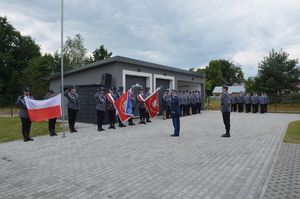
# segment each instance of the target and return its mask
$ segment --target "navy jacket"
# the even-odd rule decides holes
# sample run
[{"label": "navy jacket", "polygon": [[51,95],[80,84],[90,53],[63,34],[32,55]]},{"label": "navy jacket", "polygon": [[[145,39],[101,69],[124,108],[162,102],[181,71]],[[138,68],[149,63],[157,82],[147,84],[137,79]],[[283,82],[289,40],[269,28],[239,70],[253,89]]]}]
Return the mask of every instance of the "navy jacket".
[{"label": "navy jacket", "polygon": [[[138,103],[139,104],[138,108],[141,109],[145,109],[146,108],[143,101],[138,98],[140,97],[137,97]],[[137,94],[140,95],[144,100],[146,97],[146,95],[144,94]]]},{"label": "navy jacket", "polygon": [[106,103],[107,99],[105,98],[107,98],[105,94],[100,94],[102,93],[98,92],[94,95],[94,97],[97,103],[96,106],[96,110],[103,111],[107,110],[106,109]]},{"label": "navy jacket", "polygon": [[[21,96],[19,96],[15,104],[16,105],[21,107],[21,110],[19,112],[19,117],[24,118],[29,118],[27,108],[25,101],[25,99],[23,99],[27,96],[23,95]],[[29,96],[27,97],[30,99],[34,99],[33,97]]]},{"label": "navy jacket", "polygon": [[162,98],[162,105],[163,107],[167,107],[168,105],[167,99],[167,95],[164,95]]},{"label": "navy jacket", "polygon": [[74,92],[71,92],[70,89],[68,89],[64,92],[64,96],[68,99],[68,104],[67,102],[66,106],[71,109],[78,110],[80,109],[79,98],[78,94]]},{"label": "navy jacket", "polygon": [[244,103],[247,104],[251,104],[251,96],[249,95],[250,96],[246,96],[248,95],[244,96]]},{"label": "navy jacket", "polygon": [[[108,97],[106,97],[106,106],[107,110],[116,110],[113,104],[109,101]],[[111,94],[111,95],[115,102],[117,99],[117,95],[115,94]]]},{"label": "navy jacket", "polygon": [[174,116],[180,116],[180,110],[179,101],[180,101],[178,96],[176,95],[172,97],[171,100],[171,114],[172,118]]},{"label": "navy jacket", "polygon": [[226,92],[222,94],[221,99],[221,110],[222,114],[224,112],[230,112],[230,97],[228,92]]}]

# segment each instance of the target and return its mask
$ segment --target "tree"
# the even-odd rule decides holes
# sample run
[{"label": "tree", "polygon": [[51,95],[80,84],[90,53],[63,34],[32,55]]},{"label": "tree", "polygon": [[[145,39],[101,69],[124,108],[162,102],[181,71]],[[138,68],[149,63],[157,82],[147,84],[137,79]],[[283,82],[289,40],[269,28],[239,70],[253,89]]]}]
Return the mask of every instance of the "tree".
[{"label": "tree", "polygon": [[300,69],[298,65],[298,59],[289,59],[289,54],[281,49],[281,50],[277,52],[273,48],[269,53],[269,55],[264,57],[262,61],[258,65],[258,70],[257,83],[261,91],[278,92],[280,103],[281,101],[281,95],[283,91],[297,91],[298,89],[296,85],[299,84],[300,73]]},{"label": "tree", "polygon": [[221,66],[221,62],[218,60],[213,60],[209,62],[209,66],[206,66],[205,72],[206,70],[206,76],[207,80],[211,83],[211,89],[214,89],[216,85],[217,86],[223,85],[225,83],[225,79],[222,76]]},{"label": "tree", "polygon": [[[11,89],[16,89],[21,90],[21,85],[17,83],[21,77],[23,70],[28,67],[28,63],[30,59],[41,56],[40,50],[40,46],[36,44],[34,40],[29,36],[23,36],[8,22],[6,17],[0,17],[0,69],[1,73],[0,82],[0,92],[4,94],[9,93]],[[16,88],[11,88],[11,86],[12,82],[16,82],[12,85],[16,86]]]},{"label": "tree", "polygon": [[231,85],[234,83],[238,82],[242,82],[244,79],[244,73],[242,72],[241,65],[237,64],[236,65],[232,62],[227,61],[229,60],[220,59],[219,61],[221,64],[222,77],[224,78],[227,85]]},{"label": "tree", "polygon": [[80,34],[76,34],[74,38],[67,37],[67,41],[66,39],[63,49],[64,57],[64,69],[66,70],[74,68],[76,68],[85,64],[85,61],[87,57],[86,55],[87,53],[87,49],[83,46],[84,40]]},{"label": "tree", "polygon": [[96,49],[93,53],[93,58],[92,56],[87,59],[86,59],[85,63],[87,64],[92,63],[106,59],[111,57],[112,56],[112,52],[108,53],[107,49],[104,48],[104,45],[101,45],[99,49]]},{"label": "tree", "polygon": [[260,90],[256,82],[256,77],[248,77],[248,79],[244,81],[245,85],[245,91],[251,93],[255,92],[260,91]]}]

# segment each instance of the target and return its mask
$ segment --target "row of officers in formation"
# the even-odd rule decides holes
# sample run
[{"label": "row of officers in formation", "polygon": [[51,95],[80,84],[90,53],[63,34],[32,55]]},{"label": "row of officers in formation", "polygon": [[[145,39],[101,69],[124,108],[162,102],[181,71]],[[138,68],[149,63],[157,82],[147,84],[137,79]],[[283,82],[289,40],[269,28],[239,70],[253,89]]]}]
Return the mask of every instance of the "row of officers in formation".
[{"label": "row of officers in formation", "polygon": [[[94,96],[96,105],[95,109],[97,113],[97,121],[98,131],[106,131],[102,126],[103,125],[104,115],[107,110],[109,118],[109,129],[115,129],[116,117],[116,110],[113,104],[107,97],[105,93],[105,89],[102,87],[97,89],[97,91]],[[66,105],[68,109],[68,118],[69,128],[71,133],[77,132],[75,125],[77,114],[80,109],[80,103],[79,96],[76,92],[76,86],[72,85],[64,93],[64,95],[68,101]],[[23,95],[19,96],[15,104],[21,107],[19,114],[22,124],[22,131],[23,137],[25,142],[34,140],[30,136],[30,132],[31,122],[28,113],[26,103],[24,99],[26,97],[31,99],[35,99],[30,95],[30,89],[26,87],[23,91]],[[133,90],[130,91],[129,96],[132,108],[133,114],[136,108],[140,109],[139,110],[140,116],[140,120],[139,124],[145,124],[151,122],[150,119],[149,114],[144,104],[144,100],[151,95],[150,87],[146,87],[145,92],[141,87],[139,90],[139,97],[134,94]],[[164,96],[162,97],[162,101],[166,118],[170,118],[170,114],[174,116],[174,111],[172,111],[172,102],[174,102],[174,97],[171,96],[169,88],[164,92]],[[124,93],[124,88],[122,85],[116,93],[114,88],[109,88],[108,92],[114,101],[121,97]],[[194,97],[188,96],[190,95],[185,95],[181,105],[184,107],[194,107]],[[49,128],[50,136],[56,136],[55,130],[56,118],[51,118],[53,119],[49,119],[49,123],[48,128]],[[50,90],[44,99],[48,99],[55,96],[54,90]],[[119,127],[127,127],[121,121],[119,117],[118,118]],[[133,117],[128,120],[130,126],[135,125],[133,122]],[[179,99],[177,96],[176,99],[178,98],[178,111],[179,109]],[[190,94],[193,96],[195,94]],[[176,115],[178,112],[176,110]]]},{"label": "row of officers in formation", "polygon": [[262,92],[260,97],[257,93],[258,92],[253,92],[253,93],[252,97],[248,91],[245,96],[242,91],[238,93],[236,93],[234,92],[230,94],[230,102],[231,112],[244,112],[244,106],[245,108],[245,112],[247,113],[251,112],[251,107],[253,113],[257,113],[260,105],[260,111],[263,115],[263,113],[267,113],[267,107],[269,103],[269,98],[266,93],[267,92]]}]

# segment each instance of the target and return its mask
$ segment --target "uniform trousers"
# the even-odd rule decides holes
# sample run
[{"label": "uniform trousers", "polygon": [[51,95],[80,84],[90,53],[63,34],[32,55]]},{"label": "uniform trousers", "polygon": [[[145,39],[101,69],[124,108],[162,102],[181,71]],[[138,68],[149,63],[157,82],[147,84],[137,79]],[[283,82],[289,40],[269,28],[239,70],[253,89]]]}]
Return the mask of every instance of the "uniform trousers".
[{"label": "uniform trousers", "polygon": [[188,115],[189,111],[189,106],[188,105],[184,105],[184,116]]},{"label": "uniform trousers", "polygon": [[150,116],[148,111],[146,109],[145,113],[145,117],[147,122],[150,121]]},{"label": "uniform trousers", "polygon": [[252,104],[252,107],[253,113],[257,113],[258,111],[258,104]]},{"label": "uniform trousers", "polygon": [[68,108],[68,117],[69,127],[70,129],[74,129],[75,123],[77,116],[77,112],[79,111],[74,109]]},{"label": "uniform trousers", "polygon": [[243,112],[243,103],[238,103],[238,112]]},{"label": "uniform trousers", "polygon": [[27,139],[28,138],[30,133],[31,123],[32,123],[29,118],[25,118],[21,117],[22,127],[22,132],[24,139]]},{"label": "uniform trousers", "polygon": [[245,108],[246,112],[247,113],[251,112],[251,104],[245,104]]},{"label": "uniform trousers", "polygon": [[109,121],[110,125],[114,125],[115,123],[115,118],[116,110],[108,110]]},{"label": "uniform trousers", "polygon": [[48,128],[51,133],[51,129],[53,132],[55,130],[55,126],[57,118],[51,118],[53,119],[49,119],[48,124]]},{"label": "uniform trousers", "polygon": [[180,116],[172,116],[172,120],[174,129],[174,135],[179,135],[180,131]]},{"label": "uniform trousers", "polygon": [[230,112],[222,112],[223,121],[225,126],[226,132],[226,134],[229,134],[230,128]]},{"label": "uniform trousers", "polygon": [[197,113],[201,113],[201,109],[202,103],[196,103],[197,111]]},{"label": "uniform trousers", "polygon": [[101,129],[102,127],[104,117],[105,111],[103,111],[97,110],[97,123],[98,129]]},{"label": "uniform trousers", "polygon": [[167,106],[167,111],[166,118],[170,118],[171,108],[170,106]]},{"label": "uniform trousers", "polygon": [[196,114],[197,112],[197,105],[196,104],[192,104],[192,114]]},{"label": "uniform trousers", "polygon": [[260,108],[262,115],[265,111],[265,104],[260,104]]},{"label": "uniform trousers", "polygon": [[[133,124],[133,115],[132,117],[128,120],[129,124]],[[134,112],[135,108],[132,108],[132,111],[134,116]]]},{"label": "uniform trousers", "polygon": [[146,114],[145,116],[146,110],[146,108],[139,108],[140,117],[140,121],[143,122],[145,122]]},{"label": "uniform trousers", "polygon": [[236,112],[237,110],[237,104],[231,104],[231,112]]},{"label": "uniform trousers", "polygon": [[180,106],[180,116],[184,116],[184,105],[182,103]]},{"label": "uniform trousers", "polygon": [[264,108],[265,108],[264,112],[267,113],[267,108],[268,104],[265,104]]}]

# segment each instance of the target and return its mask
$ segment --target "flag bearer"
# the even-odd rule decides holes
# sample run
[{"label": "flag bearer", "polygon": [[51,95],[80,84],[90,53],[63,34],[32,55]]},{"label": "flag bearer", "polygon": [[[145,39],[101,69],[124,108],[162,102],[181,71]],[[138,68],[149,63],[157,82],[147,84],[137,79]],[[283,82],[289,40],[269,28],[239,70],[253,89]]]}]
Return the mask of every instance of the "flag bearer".
[{"label": "flag bearer", "polygon": [[[55,132],[55,126],[57,118],[51,118],[53,119],[49,119],[48,122],[48,127],[50,134],[51,137],[56,136],[58,135]],[[55,94],[54,90],[50,90],[48,94],[43,98],[45,99],[49,99],[55,96]]]},{"label": "flag bearer", "polygon": [[[109,121],[110,125],[108,129],[115,129],[115,118],[116,110],[114,106],[111,101],[107,98],[106,103],[106,110],[108,111]],[[114,94],[114,89],[112,86],[109,90],[109,93],[115,102],[117,100],[117,96],[118,95]]]},{"label": "flag bearer", "polygon": [[29,88],[25,88],[24,90],[23,88],[23,95],[19,96],[15,104],[16,105],[21,107],[21,109],[19,112],[19,117],[21,118],[22,126],[22,132],[24,140],[24,142],[31,141],[35,140],[31,138],[30,137],[30,133],[31,123],[32,123],[30,119],[29,118],[26,104],[24,98],[26,97],[30,99],[34,99],[33,97],[29,96],[30,92],[30,90]]}]

